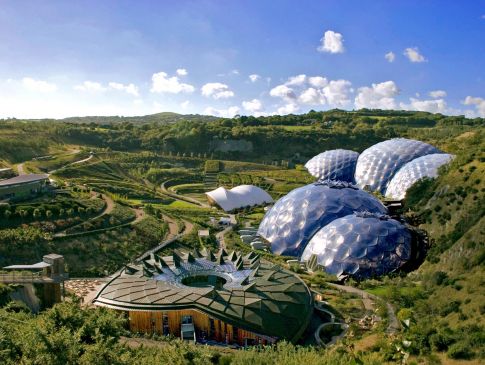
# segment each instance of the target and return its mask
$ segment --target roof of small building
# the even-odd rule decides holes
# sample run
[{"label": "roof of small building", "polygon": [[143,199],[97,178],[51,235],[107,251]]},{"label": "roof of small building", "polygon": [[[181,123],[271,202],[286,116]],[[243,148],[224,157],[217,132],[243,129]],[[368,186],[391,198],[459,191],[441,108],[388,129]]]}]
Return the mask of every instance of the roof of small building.
[{"label": "roof of small building", "polygon": [[25,175],[21,175],[14,177],[10,179],[0,181],[0,187],[14,185],[18,184],[34,182],[48,179],[49,175],[47,174],[29,174]]},{"label": "roof of small building", "polygon": [[[306,328],[313,310],[313,299],[310,291],[301,279],[294,274],[278,266],[261,260],[259,256],[253,252],[244,256],[239,253],[222,250],[215,255],[209,250],[185,252],[174,251],[173,256],[161,257],[156,255],[135,265],[129,265],[100,291],[94,300],[94,304],[120,310],[133,311],[159,311],[186,309],[194,309],[240,328],[279,339],[296,340]],[[203,286],[192,286],[184,284],[186,277],[216,276],[225,280],[221,287]]]},{"label": "roof of small building", "polygon": [[247,206],[252,206],[267,203],[271,203],[274,201],[267,192],[257,186],[251,185],[240,185],[228,190],[222,186],[212,191],[206,193],[207,196],[218,204],[224,211],[230,211]]}]

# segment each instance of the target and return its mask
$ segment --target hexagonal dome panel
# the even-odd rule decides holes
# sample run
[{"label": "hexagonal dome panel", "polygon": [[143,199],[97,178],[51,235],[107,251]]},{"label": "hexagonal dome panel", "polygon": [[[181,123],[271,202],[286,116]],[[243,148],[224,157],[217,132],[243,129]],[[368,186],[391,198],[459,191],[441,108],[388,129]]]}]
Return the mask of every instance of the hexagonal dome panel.
[{"label": "hexagonal dome panel", "polygon": [[318,179],[325,180],[337,180],[350,182],[354,182],[354,174],[357,161],[359,154],[356,152],[350,150],[338,149],[330,150],[319,154],[315,156],[306,163],[305,166],[309,173]]},{"label": "hexagonal dome panel", "polygon": [[424,178],[436,178],[438,175],[438,169],[442,166],[450,162],[453,158],[453,156],[449,154],[430,154],[413,160],[402,167],[390,181],[387,187],[385,196],[389,198],[400,200],[404,199],[408,189],[418,181]]},{"label": "hexagonal dome panel", "polygon": [[332,181],[320,181],[294,190],[276,202],[274,206],[267,212],[258,229],[258,234],[270,243],[272,252],[278,255],[300,256],[308,242],[319,229],[336,219],[360,211],[369,211],[375,213],[386,214],[387,210],[379,200],[370,194],[358,189],[355,185],[349,183]]},{"label": "hexagonal dome panel", "polygon": [[411,258],[412,236],[410,232],[403,224],[386,216],[367,213],[356,213],[335,220],[321,229],[315,234],[306,247],[301,257],[302,261],[308,261],[312,255],[316,255],[317,263],[325,268],[326,272],[337,276],[348,275],[358,278],[365,278],[382,275],[397,270]]},{"label": "hexagonal dome panel", "polygon": [[430,144],[419,141],[401,138],[397,138],[381,142],[374,145],[362,152],[358,159],[355,174],[355,180],[358,186],[362,188],[368,187],[373,191],[377,191],[384,194],[387,186],[389,182],[397,171],[408,162],[416,158],[430,154],[436,154],[442,152]]}]

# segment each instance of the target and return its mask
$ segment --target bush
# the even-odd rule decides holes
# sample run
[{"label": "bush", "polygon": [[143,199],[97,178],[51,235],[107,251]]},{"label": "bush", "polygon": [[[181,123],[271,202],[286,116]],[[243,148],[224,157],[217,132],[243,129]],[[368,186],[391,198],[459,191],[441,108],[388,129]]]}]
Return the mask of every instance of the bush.
[{"label": "bush", "polygon": [[462,341],[463,342],[458,342],[450,346],[447,352],[447,354],[450,358],[455,359],[461,359],[465,360],[473,358],[474,355],[468,344]]}]

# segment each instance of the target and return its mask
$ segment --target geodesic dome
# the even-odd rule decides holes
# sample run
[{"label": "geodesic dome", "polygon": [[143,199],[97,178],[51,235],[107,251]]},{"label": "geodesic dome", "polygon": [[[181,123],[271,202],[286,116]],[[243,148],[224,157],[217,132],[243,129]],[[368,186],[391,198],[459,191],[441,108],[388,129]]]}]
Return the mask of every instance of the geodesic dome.
[{"label": "geodesic dome", "polygon": [[312,255],[316,255],[317,263],[325,268],[326,272],[337,276],[348,275],[358,278],[365,278],[382,275],[397,270],[411,258],[412,235],[406,227],[399,222],[386,216],[364,213],[356,213],[335,220],[321,229],[315,234],[306,247],[301,257],[302,261],[308,261]]},{"label": "geodesic dome", "polygon": [[401,200],[405,198],[407,190],[419,180],[427,177],[430,178],[436,178],[438,175],[438,169],[442,166],[450,162],[453,158],[453,156],[449,154],[430,154],[413,160],[404,165],[395,175],[388,184],[385,196],[389,198]]},{"label": "geodesic dome", "polygon": [[267,212],[258,229],[258,234],[271,244],[271,251],[277,255],[300,256],[308,242],[319,229],[336,219],[360,211],[369,211],[375,213],[386,214],[387,210],[377,198],[349,183],[333,181],[320,181],[296,189],[277,201],[273,207]]},{"label": "geodesic dome", "polygon": [[431,154],[437,154],[442,152],[436,148],[426,143],[419,141],[402,138],[396,138],[375,144],[361,153],[358,159],[355,172],[355,181],[359,187],[364,188],[367,186],[373,191],[377,191],[384,194],[387,186],[389,182],[398,170],[407,163],[419,157]]},{"label": "geodesic dome", "polygon": [[356,152],[350,150],[338,149],[330,150],[319,154],[310,159],[305,165],[310,174],[321,180],[337,180],[350,182],[354,182],[354,174],[357,161],[359,154]]}]

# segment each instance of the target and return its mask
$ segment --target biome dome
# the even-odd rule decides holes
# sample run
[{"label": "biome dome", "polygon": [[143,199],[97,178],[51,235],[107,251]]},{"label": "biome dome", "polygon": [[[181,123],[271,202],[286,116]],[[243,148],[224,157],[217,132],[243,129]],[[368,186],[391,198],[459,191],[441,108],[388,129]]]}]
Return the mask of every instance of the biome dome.
[{"label": "biome dome", "polygon": [[390,181],[399,169],[407,163],[419,157],[431,154],[437,154],[442,152],[430,144],[419,141],[402,138],[397,138],[378,143],[365,150],[358,158],[355,173],[355,182],[360,188],[364,188],[368,187],[371,191],[376,191],[384,194],[387,186]]},{"label": "biome dome", "polygon": [[357,161],[359,154],[356,152],[350,150],[338,149],[330,150],[319,154],[310,159],[305,165],[305,167],[309,172],[313,176],[320,180],[337,180],[350,182],[354,182],[354,174]]},{"label": "biome dome", "polygon": [[319,229],[336,219],[356,212],[365,210],[375,213],[386,214],[387,210],[379,200],[368,193],[358,189],[355,185],[336,181],[320,181],[296,189],[277,201],[273,207],[267,212],[258,229],[258,234],[270,243],[272,252],[277,255],[300,256],[308,242]]},{"label": "biome dome", "polygon": [[386,216],[378,215],[365,212],[353,214],[337,219],[325,226],[315,234],[306,247],[301,257],[302,261],[308,261],[312,255],[316,255],[317,263],[325,268],[326,272],[337,276],[348,275],[357,278],[365,278],[382,275],[397,270],[411,258],[412,236],[410,232],[403,224]]}]

